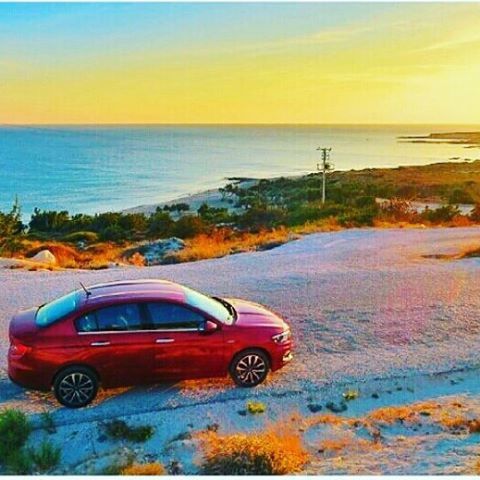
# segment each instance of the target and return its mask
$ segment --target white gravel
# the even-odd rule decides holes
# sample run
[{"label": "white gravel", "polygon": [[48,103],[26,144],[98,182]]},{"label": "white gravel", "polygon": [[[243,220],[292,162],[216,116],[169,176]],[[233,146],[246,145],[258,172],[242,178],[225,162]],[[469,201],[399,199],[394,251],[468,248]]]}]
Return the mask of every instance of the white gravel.
[{"label": "white gravel", "polygon": [[[365,229],[311,235],[270,251],[234,255],[221,259],[185,264],[144,268],[115,269],[106,271],[30,272],[14,270],[0,270],[0,369],[5,373],[9,319],[17,310],[45,302],[78,286],[79,281],[89,284],[126,278],[164,278],[186,284],[208,293],[242,297],[262,303],[281,313],[290,322],[296,341],[295,358],[291,365],[272,376],[269,382],[255,390],[255,394],[283,396],[289,393],[316,389],[332,382],[362,381],[371,378],[444,371],[477,364],[480,345],[480,259],[449,261],[426,259],[422,255],[452,252],[473,244],[480,244],[480,228],[387,230]],[[124,412],[132,409],[159,408],[180,403],[220,401],[245,398],[246,393],[226,381],[197,384],[183,383],[173,387],[138,388],[109,399],[107,408]],[[33,402],[5,378],[0,381],[0,403]]]}]

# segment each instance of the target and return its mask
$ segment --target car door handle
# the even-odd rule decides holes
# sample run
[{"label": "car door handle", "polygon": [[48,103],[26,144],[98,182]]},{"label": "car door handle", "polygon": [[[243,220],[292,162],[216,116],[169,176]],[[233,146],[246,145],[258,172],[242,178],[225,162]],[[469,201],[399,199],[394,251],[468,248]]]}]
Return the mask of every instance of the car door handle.
[{"label": "car door handle", "polygon": [[160,338],[155,340],[157,344],[168,343],[173,343],[175,340],[172,338]]},{"label": "car door handle", "polygon": [[110,342],[108,341],[100,341],[96,342],[93,342],[89,345],[94,346],[106,346],[110,345]]}]

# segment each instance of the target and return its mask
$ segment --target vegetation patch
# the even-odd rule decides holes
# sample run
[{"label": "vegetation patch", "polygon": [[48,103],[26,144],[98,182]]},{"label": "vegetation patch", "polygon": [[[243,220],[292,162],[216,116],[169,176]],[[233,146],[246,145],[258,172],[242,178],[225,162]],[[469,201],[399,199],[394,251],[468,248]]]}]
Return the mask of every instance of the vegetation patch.
[{"label": "vegetation patch", "polygon": [[265,404],[261,402],[249,401],[248,401],[246,405],[246,409],[248,413],[255,415],[257,414],[261,414],[265,412],[267,408]]},{"label": "vegetation patch", "polygon": [[58,465],[61,457],[61,449],[55,446],[49,442],[43,442],[37,450],[30,450],[31,459],[37,468],[40,473],[45,473],[52,469]]},{"label": "vegetation patch", "polygon": [[47,473],[59,464],[61,456],[61,449],[48,442],[41,443],[38,449],[28,448],[25,446],[31,432],[31,425],[27,417],[23,412],[13,409],[7,409],[0,413],[0,464],[4,466],[5,470],[9,473],[17,475],[28,475],[35,471],[41,473]]},{"label": "vegetation patch", "polygon": [[309,460],[309,455],[303,446],[299,434],[288,434],[272,431],[250,434],[219,435],[215,432],[205,433],[202,439],[204,454],[200,473],[208,475],[281,475],[299,473]]},{"label": "vegetation patch", "polygon": [[19,410],[7,409],[0,413],[0,463],[3,463],[7,465],[14,460],[16,462],[20,460],[19,458],[13,458],[15,452],[19,452],[24,446],[31,432],[31,426],[29,421],[25,414]]},{"label": "vegetation patch", "polygon": [[121,475],[129,475],[131,476],[136,475],[147,476],[164,475],[167,473],[165,467],[161,463],[155,462],[150,463],[133,463],[129,466],[125,467],[121,470]]},{"label": "vegetation patch", "polygon": [[131,426],[122,420],[112,420],[104,424],[105,434],[110,438],[116,440],[125,440],[138,443],[147,441],[154,435],[154,427],[149,425]]}]

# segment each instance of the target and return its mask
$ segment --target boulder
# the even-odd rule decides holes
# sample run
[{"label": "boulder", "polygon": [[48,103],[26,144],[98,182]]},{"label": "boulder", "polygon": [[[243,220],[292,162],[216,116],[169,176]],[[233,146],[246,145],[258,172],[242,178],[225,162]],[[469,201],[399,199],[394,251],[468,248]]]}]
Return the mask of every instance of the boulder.
[{"label": "boulder", "polygon": [[58,262],[54,254],[48,250],[42,250],[32,257],[30,259],[31,261],[48,265],[54,265]]},{"label": "boulder", "polygon": [[176,237],[172,237],[167,239],[161,239],[144,243],[135,249],[144,257],[146,265],[159,265],[169,253],[176,252],[185,248],[185,242],[181,239]]}]

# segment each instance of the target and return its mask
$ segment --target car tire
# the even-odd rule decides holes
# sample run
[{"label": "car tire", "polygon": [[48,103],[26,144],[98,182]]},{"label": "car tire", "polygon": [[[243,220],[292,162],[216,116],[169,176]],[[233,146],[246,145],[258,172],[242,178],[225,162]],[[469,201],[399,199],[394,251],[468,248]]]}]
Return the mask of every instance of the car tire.
[{"label": "car tire", "polygon": [[240,387],[249,388],[257,386],[265,380],[270,370],[270,362],[268,356],[262,351],[258,349],[248,349],[250,350],[245,350],[235,355],[230,366],[230,374],[234,382]]},{"label": "car tire", "polygon": [[72,366],[65,369],[58,373],[55,378],[53,386],[56,399],[61,404],[69,408],[80,408],[85,406],[92,402],[97,395],[99,383],[97,375],[90,368],[81,366]]}]

